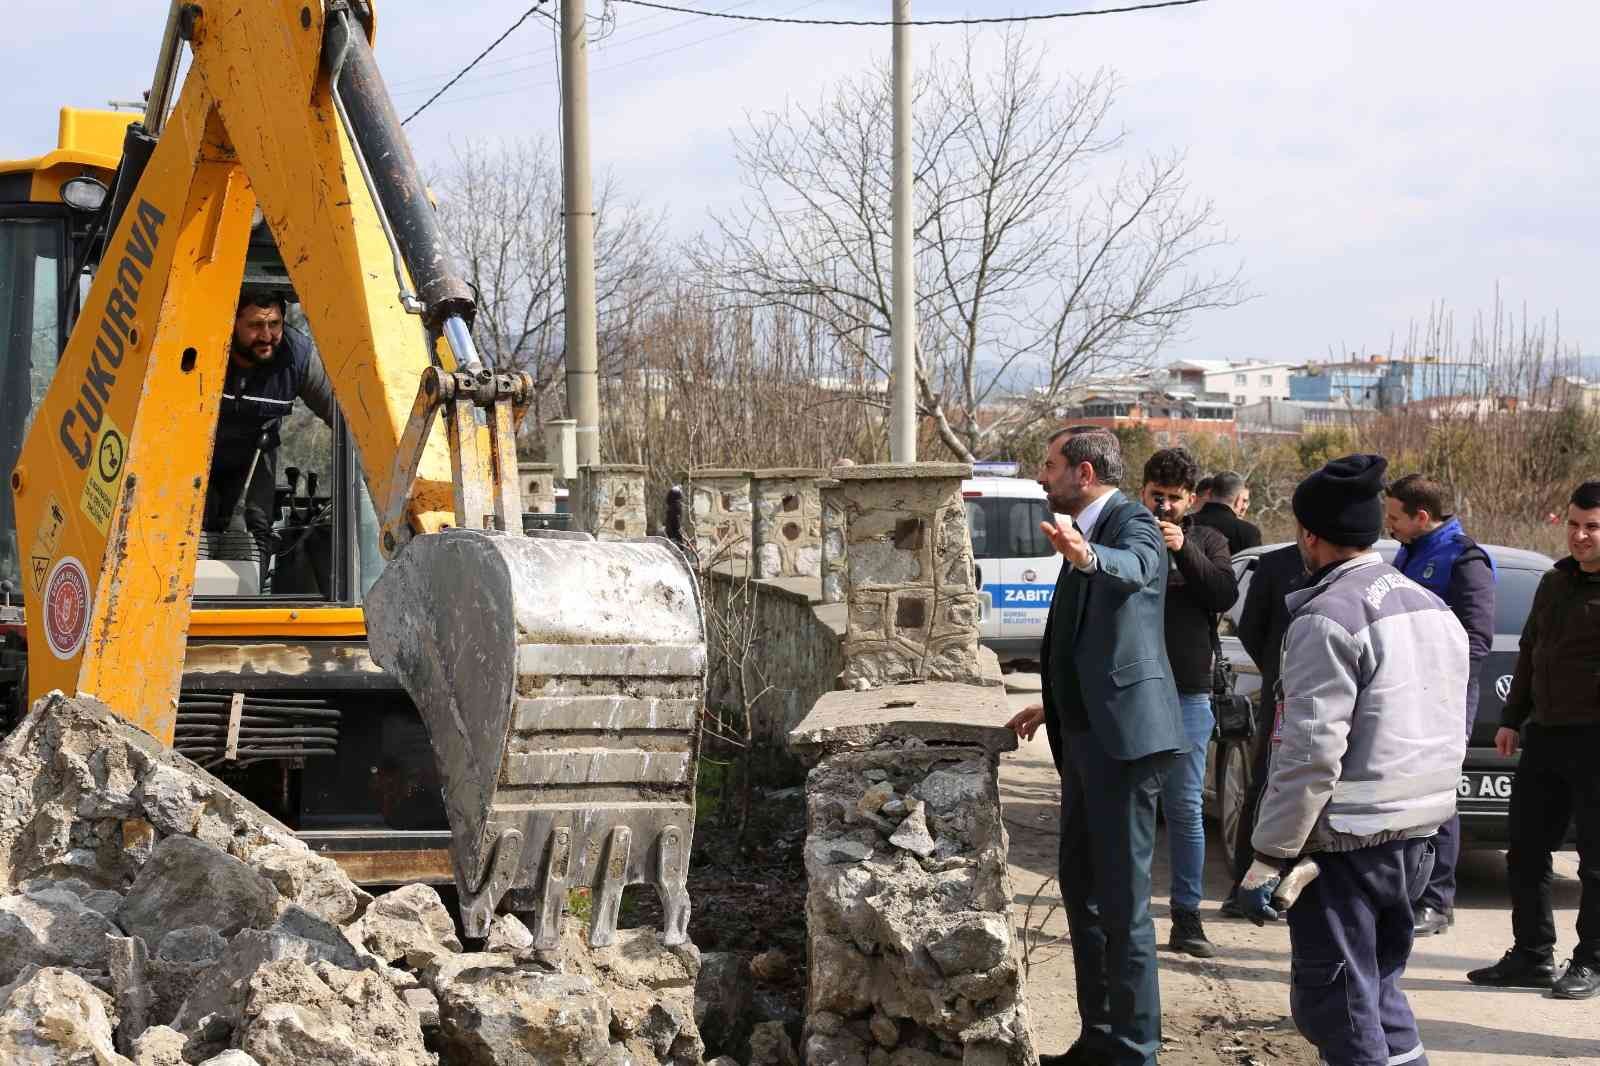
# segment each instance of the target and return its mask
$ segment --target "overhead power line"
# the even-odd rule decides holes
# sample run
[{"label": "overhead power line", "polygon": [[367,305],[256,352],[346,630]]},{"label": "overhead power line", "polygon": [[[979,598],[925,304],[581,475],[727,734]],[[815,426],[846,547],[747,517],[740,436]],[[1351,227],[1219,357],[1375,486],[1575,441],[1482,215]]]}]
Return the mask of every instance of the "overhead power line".
[{"label": "overhead power line", "polygon": [[492,52],[542,6],[545,0],[538,0],[535,4],[529,8],[518,19],[426,101],[401,122],[403,127],[423,112]]},{"label": "overhead power line", "polygon": [[921,26],[962,26],[1035,22],[1126,13],[1185,6],[1206,2],[1206,0],[1164,0],[1111,8],[1024,15],[921,20],[914,19],[901,23],[891,20],[815,19],[738,14],[689,8],[647,0],[615,0],[620,3],[674,13],[738,21],[794,25],[850,27]]}]

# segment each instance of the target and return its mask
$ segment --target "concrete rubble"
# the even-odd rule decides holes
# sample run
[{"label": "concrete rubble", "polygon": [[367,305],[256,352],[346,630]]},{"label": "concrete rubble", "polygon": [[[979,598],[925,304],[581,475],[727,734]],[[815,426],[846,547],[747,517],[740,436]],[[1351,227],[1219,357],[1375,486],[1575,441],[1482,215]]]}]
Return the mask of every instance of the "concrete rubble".
[{"label": "concrete rubble", "polygon": [[[848,1066],[1035,1066],[1017,944],[1011,928],[1006,836],[998,796],[998,756],[1017,742],[1004,726],[1004,697],[993,687],[933,683],[827,695],[790,737],[795,750],[818,761],[808,776],[807,907],[809,958],[804,1062]],[[792,1062],[774,1033],[751,1034],[751,1064]]]},{"label": "concrete rubble", "polygon": [[0,746],[0,1063],[40,1066],[702,1066],[705,1056],[696,1017],[709,1017],[721,1041],[744,1042],[737,996],[748,996],[748,966],[719,958],[704,989],[720,986],[718,1013],[701,1002],[701,957],[693,945],[666,947],[655,929],[620,930],[609,947],[592,949],[577,918],[568,919],[559,947],[540,953],[526,926],[510,914],[497,917],[484,953],[467,953],[449,909],[431,886],[409,885],[373,898],[279,823],[204,771],[116,718],[93,700],[49,695]]}]

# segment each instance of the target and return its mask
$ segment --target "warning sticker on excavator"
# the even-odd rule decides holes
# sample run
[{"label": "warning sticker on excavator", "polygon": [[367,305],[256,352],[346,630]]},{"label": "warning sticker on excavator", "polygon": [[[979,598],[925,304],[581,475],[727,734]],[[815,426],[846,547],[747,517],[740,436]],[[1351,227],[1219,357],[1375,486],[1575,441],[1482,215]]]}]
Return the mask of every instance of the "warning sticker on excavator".
[{"label": "warning sticker on excavator", "polygon": [[115,508],[119,488],[125,468],[126,450],[126,438],[110,419],[106,416],[94,449],[80,504],[83,512],[104,535],[108,532],[110,520]]},{"label": "warning sticker on excavator", "polygon": [[43,589],[51,564],[59,545],[66,521],[66,513],[59,500],[53,493],[47,497],[46,506],[31,542],[29,552],[29,577],[33,593],[40,593]]},{"label": "warning sticker on excavator", "polygon": [[71,556],[61,559],[49,573],[45,589],[43,618],[47,641],[53,654],[59,659],[66,660],[73,658],[83,646],[89,623],[91,595],[87,575],[80,561]]}]

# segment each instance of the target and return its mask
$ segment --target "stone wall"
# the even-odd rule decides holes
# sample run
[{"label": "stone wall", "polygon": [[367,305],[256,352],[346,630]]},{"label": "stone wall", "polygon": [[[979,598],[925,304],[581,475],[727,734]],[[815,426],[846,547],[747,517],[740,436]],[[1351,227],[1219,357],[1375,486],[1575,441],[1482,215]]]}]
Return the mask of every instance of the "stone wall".
[{"label": "stone wall", "polygon": [[819,495],[822,514],[821,575],[823,603],[846,602],[847,562],[845,547],[846,523],[839,482],[830,478],[819,481]]},{"label": "stone wall", "polygon": [[750,484],[753,519],[752,542],[755,562],[754,573],[759,578],[821,577],[822,510],[817,486],[822,470],[789,468],[753,471]]},{"label": "stone wall", "polygon": [[790,737],[792,748],[817,763],[807,777],[808,981],[804,1058],[812,1066],[914,1062],[921,1066],[1035,1066],[1018,944],[1009,910],[1013,892],[1007,869],[1008,844],[998,794],[998,754],[1015,748],[1002,689],[961,684],[926,683],[826,694]]},{"label": "stone wall", "polygon": [[624,540],[645,537],[647,529],[645,498],[645,466],[618,463],[579,467],[575,499],[573,506],[576,529],[592,533],[598,540]]},{"label": "stone wall", "polygon": [[556,512],[554,465],[519,461],[518,474],[524,512],[547,514]]},{"label": "stone wall", "polygon": [[[763,764],[788,763],[787,738],[821,696],[836,689],[843,666],[842,639],[845,623],[843,604],[823,605],[817,598],[815,581],[795,579],[754,581],[745,577],[742,570],[723,568],[706,573],[705,594],[710,612],[748,614],[755,630],[746,682],[752,692],[771,686],[757,703],[753,731]],[[727,643],[716,638],[717,621],[712,619],[708,634],[709,671],[707,701],[711,709],[725,715],[736,709],[737,698],[733,686]],[[749,585],[749,608],[734,605],[744,598]]]},{"label": "stone wall", "polygon": [[753,514],[751,498],[751,471],[742,469],[702,468],[690,472],[687,479],[690,496],[689,534],[699,565],[704,566],[744,560],[750,557],[753,534]]},{"label": "stone wall", "polygon": [[838,467],[832,472],[845,522],[845,572],[848,609],[844,680],[848,687],[872,687],[920,679],[986,683],[978,662],[978,591],[960,481],[970,475],[970,464],[918,463]]}]

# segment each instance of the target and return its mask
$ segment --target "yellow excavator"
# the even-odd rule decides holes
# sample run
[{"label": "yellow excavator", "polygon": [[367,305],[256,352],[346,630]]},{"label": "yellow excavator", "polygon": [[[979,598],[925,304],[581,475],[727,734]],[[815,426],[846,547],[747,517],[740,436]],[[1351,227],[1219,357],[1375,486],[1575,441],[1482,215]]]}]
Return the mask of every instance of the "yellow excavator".
[{"label": "yellow excavator", "polygon": [[[0,516],[0,678],[22,706],[53,690],[94,696],[123,718],[238,784],[368,883],[404,880],[445,851],[468,935],[483,936],[496,910],[525,915],[543,946],[554,944],[571,889],[593,891],[591,942],[609,942],[627,886],[652,884],[661,896],[667,942],[684,940],[689,915],[686,885],[706,647],[697,585],[681,554],[665,540],[598,541],[584,533],[523,533],[514,439],[533,386],[526,375],[485,366],[473,343],[474,295],[459,276],[374,58],[375,5],[368,0],[274,0],[244,7],[173,3],[144,116],[64,110],[56,151],[0,167],[0,468],[10,484]],[[292,469],[273,506],[282,541],[323,545],[302,567],[232,549],[201,522],[240,286],[276,280],[304,316],[340,408],[324,456],[326,495]],[[179,55],[193,57],[180,87]]]}]

